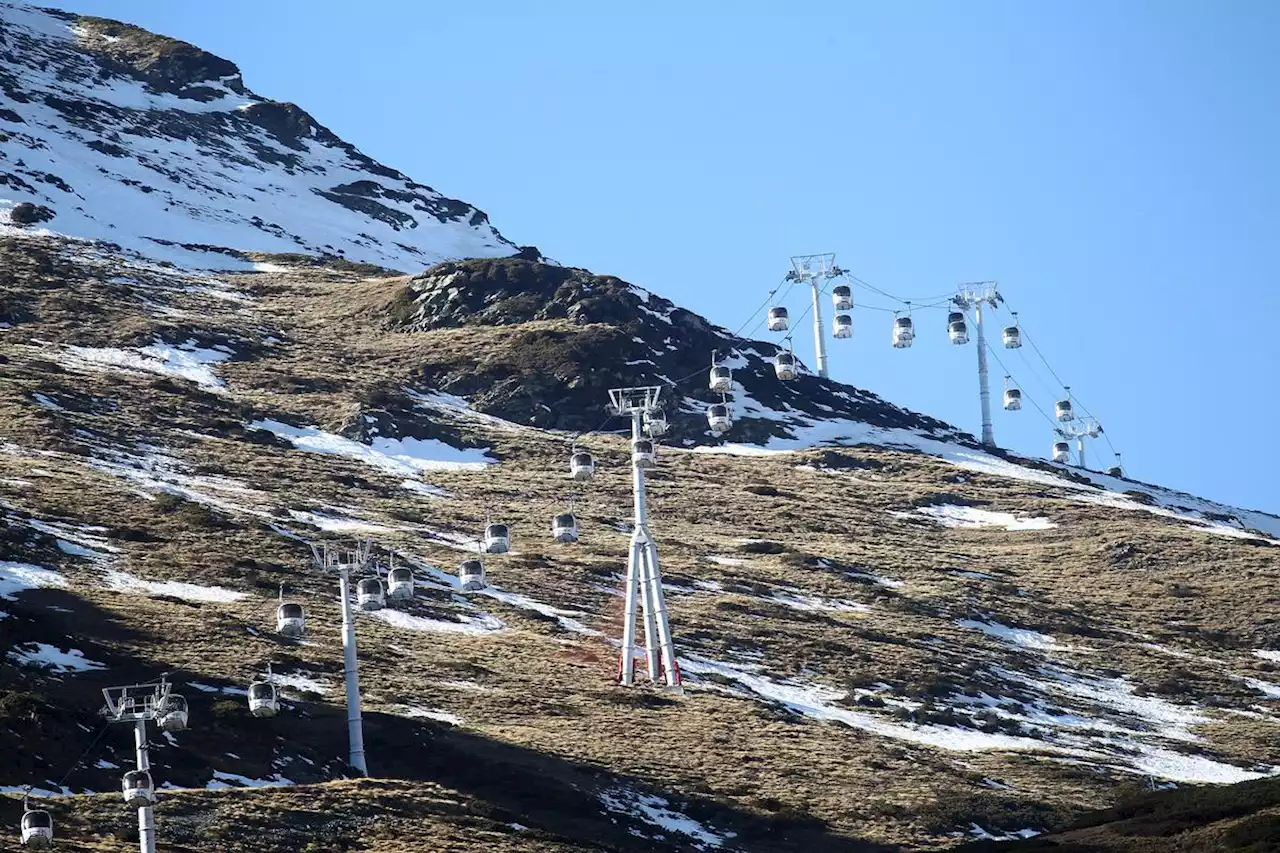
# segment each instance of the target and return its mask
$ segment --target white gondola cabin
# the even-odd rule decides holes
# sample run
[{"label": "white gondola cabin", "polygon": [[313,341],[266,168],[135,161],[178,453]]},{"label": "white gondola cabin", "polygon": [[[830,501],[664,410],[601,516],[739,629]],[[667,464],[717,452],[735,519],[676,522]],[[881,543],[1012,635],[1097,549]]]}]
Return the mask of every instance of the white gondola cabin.
[{"label": "white gondola cabin", "polygon": [[833,336],[838,339],[847,339],[852,337],[853,333],[852,315],[848,314],[838,314],[834,316],[833,325]]},{"label": "white gondola cabin", "polygon": [[908,348],[912,345],[914,338],[913,320],[909,317],[896,317],[893,326],[892,341],[894,348]]},{"label": "white gondola cabin", "polygon": [[964,316],[961,312],[951,312],[948,317],[948,333],[951,343],[957,345],[967,344],[968,340],[968,336],[967,325],[965,321]]},{"label": "white gondola cabin", "polygon": [[652,412],[645,415],[644,424],[647,434],[653,437],[659,437],[664,435],[668,432],[669,426],[664,414],[657,412]]},{"label": "white gondola cabin", "polygon": [[1004,328],[1002,334],[1003,344],[1005,348],[1015,349],[1022,347],[1020,329],[1015,325]]},{"label": "white gondola cabin", "polygon": [[576,518],[573,513],[562,513],[554,516],[552,526],[553,539],[561,543],[573,543],[578,541],[579,533]]},{"label": "white gondola cabin", "polygon": [[248,702],[250,711],[253,716],[261,718],[274,717],[279,711],[279,697],[277,689],[274,683],[268,680],[256,680],[250,684],[248,691]]},{"label": "white gondola cabin", "polygon": [[1070,421],[1074,418],[1074,414],[1072,404],[1070,400],[1060,400],[1055,403],[1055,416],[1058,421],[1065,422]]},{"label": "white gondola cabin", "polygon": [[54,834],[53,818],[47,810],[26,808],[21,819],[21,842],[24,846],[38,850],[47,849],[52,845]]},{"label": "white gondola cabin", "polygon": [[583,451],[574,451],[571,455],[570,464],[570,468],[573,479],[581,481],[590,480],[594,474],[595,470],[594,458],[590,453]]},{"label": "white gondola cabin", "polygon": [[768,327],[769,331],[787,331],[789,327],[789,317],[787,309],[783,306],[778,306],[769,309],[768,314]]},{"label": "white gondola cabin", "polygon": [[713,404],[708,409],[707,414],[708,424],[713,433],[718,435],[728,431],[731,427],[731,418],[728,406],[723,404]]},{"label": "white gondola cabin", "polygon": [[1067,464],[1070,460],[1070,445],[1066,442],[1055,442],[1052,448],[1052,461]]},{"label": "white gondola cabin", "polygon": [[495,554],[507,553],[510,549],[510,530],[507,524],[491,523],[486,526],[483,541],[483,548],[486,553]]},{"label": "white gondola cabin", "polygon": [[779,380],[787,381],[794,380],[797,372],[796,367],[796,359],[792,353],[783,351],[776,354],[774,363],[775,373]]},{"label": "white gondola cabin", "polygon": [[655,446],[652,441],[645,439],[637,439],[632,442],[632,459],[634,467],[645,469],[653,467],[656,461]]},{"label": "white gondola cabin", "polygon": [[731,371],[728,367],[718,366],[713,366],[710,371],[709,376],[709,388],[712,392],[719,393],[729,393],[732,389],[732,375]]},{"label": "white gondola cabin", "polygon": [[1003,403],[1004,410],[1016,411],[1022,409],[1022,394],[1020,389],[1016,388],[1008,388],[1004,390]]},{"label": "white gondola cabin", "polygon": [[122,791],[124,800],[127,804],[139,806],[152,805],[155,801],[155,794],[150,772],[143,770],[134,770],[124,774],[122,781]]},{"label": "white gondola cabin", "polygon": [[459,570],[459,580],[461,588],[466,591],[478,591],[486,588],[485,570],[482,561],[474,559],[461,562]]},{"label": "white gondola cabin", "polygon": [[305,612],[302,605],[294,602],[283,602],[277,607],[276,616],[277,632],[283,636],[293,638],[301,638],[305,632]]},{"label": "white gondola cabin", "polygon": [[360,609],[368,611],[376,611],[381,609],[385,606],[386,600],[385,588],[380,578],[366,578],[360,580],[357,585],[357,604]]},{"label": "white gondola cabin", "polygon": [[836,285],[832,290],[832,298],[835,311],[848,311],[852,309],[853,305],[851,288],[847,285]]},{"label": "white gondola cabin", "polygon": [[1105,473],[1110,476],[1119,477],[1124,477],[1121,461],[1121,453],[1115,453],[1115,464],[1107,469]]},{"label": "white gondola cabin", "polygon": [[183,696],[175,694],[169,694],[165,699],[163,706],[158,711],[156,720],[162,731],[169,733],[175,733],[187,730],[189,719],[189,709],[187,701]]},{"label": "white gondola cabin", "polygon": [[403,567],[391,568],[388,574],[388,596],[393,599],[401,600],[413,598],[415,589],[415,580],[411,569]]}]

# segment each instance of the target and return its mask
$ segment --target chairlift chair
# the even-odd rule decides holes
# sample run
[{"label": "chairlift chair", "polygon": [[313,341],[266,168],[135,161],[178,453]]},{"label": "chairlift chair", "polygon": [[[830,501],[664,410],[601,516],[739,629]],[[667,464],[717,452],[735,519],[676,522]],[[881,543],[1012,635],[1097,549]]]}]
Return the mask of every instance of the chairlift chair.
[{"label": "chairlift chair", "polygon": [[784,381],[790,381],[796,379],[796,359],[792,353],[785,351],[781,351],[776,354],[774,362],[775,373],[778,379]]},{"label": "chairlift chair", "polygon": [[251,714],[256,717],[263,718],[274,717],[279,711],[279,697],[277,688],[271,680],[255,680],[250,685],[248,691],[248,702]]},{"label": "chairlift chair", "polygon": [[414,598],[415,582],[412,570],[405,567],[397,567],[391,569],[388,575],[388,596],[393,599],[401,600]]},{"label": "chairlift chair", "polygon": [[364,578],[357,583],[357,605],[361,610],[370,611],[376,611],[382,609],[386,602],[386,594],[384,585],[380,578]]},{"label": "chairlift chair", "polygon": [[125,773],[122,779],[122,793],[126,804],[141,806],[152,805],[155,801],[155,794],[151,774],[145,770],[136,770]]},{"label": "chairlift chair", "polygon": [[789,327],[789,318],[787,309],[783,306],[777,306],[769,309],[767,317],[768,329],[775,332],[787,331]]},{"label": "chairlift chair", "polygon": [[728,406],[723,404],[712,404],[707,411],[707,416],[709,427],[714,434],[719,435],[729,431],[732,425],[730,413]]},{"label": "chairlift chair", "polygon": [[20,824],[22,845],[36,850],[48,849],[52,844],[54,837],[54,823],[51,815],[47,810],[30,808],[24,801],[24,811]]},{"label": "chairlift chair", "polygon": [[570,464],[571,475],[575,480],[584,481],[591,479],[595,471],[594,457],[586,451],[574,450],[571,455]]},{"label": "chairlift chair", "polygon": [[556,514],[553,519],[552,528],[553,538],[559,543],[573,543],[578,541],[579,533],[576,518],[572,512]]},{"label": "chairlift chair", "polygon": [[851,288],[847,285],[837,285],[832,288],[831,294],[835,311],[848,311],[852,309],[853,305]]},{"label": "chairlift chair", "polygon": [[486,526],[483,541],[483,548],[486,553],[495,554],[507,553],[510,549],[510,529],[507,524],[491,523]]},{"label": "chairlift chair", "polygon": [[892,343],[895,348],[908,348],[912,345],[914,338],[913,320],[909,317],[895,317],[893,326]]},{"label": "chairlift chair", "polygon": [[183,731],[188,727],[189,717],[189,709],[187,701],[183,696],[175,694],[169,694],[166,698],[156,717],[158,723],[163,732],[175,733]]},{"label": "chairlift chair", "polygon": [[465,591],[478,591],[486,588],[485,570],[482,561],[475,558],[461,562],[459,569],[459,580],[461,588]]}]

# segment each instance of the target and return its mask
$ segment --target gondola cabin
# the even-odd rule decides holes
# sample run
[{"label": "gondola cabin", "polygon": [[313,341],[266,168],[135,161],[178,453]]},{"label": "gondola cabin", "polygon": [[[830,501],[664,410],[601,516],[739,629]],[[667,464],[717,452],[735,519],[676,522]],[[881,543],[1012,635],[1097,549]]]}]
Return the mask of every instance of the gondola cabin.
[{"label": "gondola cabin", "polygon": [[656,461],[655,446],[652,441],[645,439],[637,439],[632,442],[632,457],[633,465],[638,468],[645,469],[653,467]]},{"label": "gondola cabin", "polygon": [[783,351],[776,354],[774,364],[776,377],[780,380],[785,381],[790,381],[795,379],[797,374],[796,365],[796,360],[793,353]]},{"label": "gondola cabin", "polygon": [[380,578],[366,578],[360,580],[357,585],[357,602],[359,609],[367,611],[376,611],[382,609],[386,602],[385,588]]},{"label": "gondola cabin", "polygon": [[728,406],[721,404],[714,404],[709,407],[707,412],[708,424],[712,432],[718,435],[729,431],[731,427],[731,419]]},{"label": "gondola cabin", "polygon": [[582,481],[590,480],[595,472],[594,458],[590,453],[583,451],[576,451],[571,454],[570,465],[571,475],[575,480]]},{"label": "gondola cabin", "polygon": [[28,809],[24,811],[20,824],[22,845],[34,850],[48,849],[52,845],[54,838],[54,828],[52,816],[48,811],[41,809]]},{"label": "gondola cabin", "polygon": [[403,567],[397,567],[390,570],[388,574],[388,597],[398,600],[413,599],[415,589],[415,580],[411,569]]},{"label": "gondola cabin", "polygon": [[182,695],[170,694],[165,699],[164,703],[157,713],[156,720],[162,731],[169,733],[175,733],[183,731],[188,727],[189,717],[189,709],[187,701]]},{"label": "gondola cabin", "polygon": [[279,711],[279,698],[277,689],[272,681],[264,680],[256,680],[250,684],[248,691],[248,701],[250,712],[254,717],[265,718],[274,717]]},{"label": "gondola cabin", "polygon": [[553,539],[561,543],[573,543],[578,541],[579,533],[576,518],[572,513],[562,513],[554,516],[552,526]]},{"label": "gondola cabin", "polygon": [[731,371],[728,367],[720,366],[715,366],[711,368],[709,375],[709,389],[715,393],[729,393],[732,389],[732,375]]},{"label": "gondola cabin", "polygon": [[509,526],[505,524],[491,523],[486,526],[483,541],[483,548],[486,553],[495,554],[507,553],[510,549],[510,531]]},{"label": "gondola cabin", "polygon": [[461,563],[459,570],[459,582],[462,589],[466,591],[478,591],[486,588],[485,570],[482,561],[472,558]]},{"label": "gondola cabin", "polygon": [[305,633],[305,612],[302,605],[294,602],[283,602],[277,607],[276,614],[277,631],[280,635],[291,638],[301,638]]},{"label": "gondola cabin", "polygon": [[892,343],[894,348],[908,348],[912,345],[914,338],[913,320],[909,317],[897,317],[894,321],[892,335]]},{"label": "gondola cabin", "polygon": [[151,776],[149,772],[144,770],[134,770],[124,774],[122,781],[122,791],[124,800],[128,804],[138,806],[145,806],[155,804],[155,794]]},{"label": "gondola cabin", "polygon": [[832,298],[835,311],[843,312],[851,310],[853,306],[851,288],[847,285],[836,285],[832,290]]}]

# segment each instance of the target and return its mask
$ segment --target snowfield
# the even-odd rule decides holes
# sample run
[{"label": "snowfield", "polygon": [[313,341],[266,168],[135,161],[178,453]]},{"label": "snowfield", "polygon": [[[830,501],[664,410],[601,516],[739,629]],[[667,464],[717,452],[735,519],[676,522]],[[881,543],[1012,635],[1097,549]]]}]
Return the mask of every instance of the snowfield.
[{"label": "snowfield", "polygon": [[105,573],[104,582],[107,588],[120,593],[137,594],[152,596],[168,596],[188,601],[230,603],[245,599],[248,594],[216,586],[209,586],[177,581],[148,581],[116,569],[110,569]]},{"label": "snowfield", "polygon": [[479,471],[494,462],[483,449],[458,449],[435,439],[427,439],[375,437],[368,445],[311,427],[296,427],[273,420],[260,420],[247,425],[249,429],[265,430],[292,443],[297,448],[312,452],[340,456],[357,461],[391,474],[410,477],[429,471]]},{"label": "snowfield", "polygon": [[[190,267],[254,269],[252,261],[197,247],[212,246],[271,253],[310,251],[412,272],[449,258],[506,256],[516,252],[480,212],[381,166],[295,112],[301,133],[286,139],[267,129],[284,125],[277,117],[286,109],[249,92],[241,94],[229,88],[234,76],[199,83],[212,99],[198,100],[149,89],[140,80],[110,73],[80,42],[104,44],[110,39],[34,8],[4,4],[0,8],[21,97],[5,99],[23,121],[3,124],[6,135],[0,154],[16,178],[0,190],[0,220],[20,201],[50,205],[58,216],[41,231],[112,242],[143,255]],[[57,108],[67,102],[82,109],[74,122]]]},{"label": "snowfield", "polygon": [[229,350],[196,347],[192,340],[182,345],[174,346],[159,342],[134,350],[69,346],[57,358],[59,363],[72,370],[118,370],[128,373],[144,372],[167,376],[191,382],[207,390],[221,392],[226,384],[212,371],[212,366],[233,356]]}]

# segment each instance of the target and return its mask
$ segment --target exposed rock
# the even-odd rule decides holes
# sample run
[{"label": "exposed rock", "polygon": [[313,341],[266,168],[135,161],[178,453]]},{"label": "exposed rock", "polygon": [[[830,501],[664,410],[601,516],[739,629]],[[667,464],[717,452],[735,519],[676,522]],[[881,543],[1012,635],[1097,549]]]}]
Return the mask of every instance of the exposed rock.
[{"label": "exposed rock", "polygon": [[52,220],[55,216],[55,212],[47,206],[34,204],[27,202],[21,202],[11,209],[9,215],[10,220],[13,224],[21,226],[33,225]]}]

